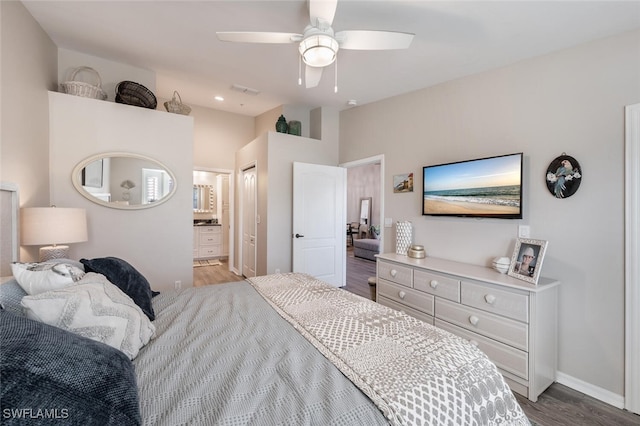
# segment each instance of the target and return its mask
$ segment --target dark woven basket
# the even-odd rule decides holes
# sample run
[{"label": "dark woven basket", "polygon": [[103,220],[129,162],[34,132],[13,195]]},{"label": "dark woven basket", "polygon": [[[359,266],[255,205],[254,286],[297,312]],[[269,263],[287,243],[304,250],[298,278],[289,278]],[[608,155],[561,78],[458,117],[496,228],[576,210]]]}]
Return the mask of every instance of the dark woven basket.
[{"label": "dark woven basket", "polygon": [[151,109],[156,109],[157,105],[157,100],[154,94],[147,88],[141,84],[130,81],[121,81],[116,87],[116,94],[115,101],[119,103]]}]

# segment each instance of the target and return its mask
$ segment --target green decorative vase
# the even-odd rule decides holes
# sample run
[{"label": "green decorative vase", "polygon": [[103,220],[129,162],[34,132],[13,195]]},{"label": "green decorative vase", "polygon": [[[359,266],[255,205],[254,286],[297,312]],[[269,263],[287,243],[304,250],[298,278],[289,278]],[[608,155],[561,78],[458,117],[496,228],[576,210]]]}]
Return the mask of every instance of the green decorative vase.
[{"label": "green decorative vase", "polygon": [[301,136],[301,122],[299,121],[293,120],[288,123],[288,133],[292,135]]},{"label": "green decorative vase", "polygon": [[278,119],[275,125],[276,131],[280,133],[288,133],[288,129],[289,127],[284,116],[282,114]]}]

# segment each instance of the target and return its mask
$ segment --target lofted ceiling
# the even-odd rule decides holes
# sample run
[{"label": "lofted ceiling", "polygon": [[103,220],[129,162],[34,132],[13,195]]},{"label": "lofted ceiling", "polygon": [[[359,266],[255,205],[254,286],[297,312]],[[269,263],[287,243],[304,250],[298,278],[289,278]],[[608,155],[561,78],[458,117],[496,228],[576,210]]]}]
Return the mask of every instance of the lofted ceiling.
[{"label": "lofted ceiling", "polygon": [[[342,50],[338,52],[337,71],[338,92],[334,93],[335,65],[327,67],[318,86],[310,89],[298,84],[299,58],[297,44],[255,44],[220,42],[215,31],[267,31],[301,33],[310,21],[306,0],[270,1],[193,1],[189,0],[171,1],[37,1],[23,0],[23,4],[58,47],[80,52],[154,71],[157,77],[156,96],[169,99],[177,89],[185,103],[252,116],[258,115],[280,105],[329,106],[340,110],[351,107],[347,102],[354,100],[361,105],[605,37],[640,28],[640,1],[461,1],[339,0],[333,23],[335,31],[360,29],[410,32],[416,35],[407,50],[377,51]],[[232,90],[233,84],[257,90],[257,96]],[[216,95],[224,97],[223,103],[213,99]]]}]

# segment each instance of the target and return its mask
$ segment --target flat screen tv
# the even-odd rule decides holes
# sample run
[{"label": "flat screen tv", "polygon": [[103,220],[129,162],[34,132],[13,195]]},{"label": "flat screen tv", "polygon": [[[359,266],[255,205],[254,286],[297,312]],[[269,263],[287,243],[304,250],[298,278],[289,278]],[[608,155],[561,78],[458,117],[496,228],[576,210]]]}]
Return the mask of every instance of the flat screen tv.
[{"label": "flat screen tv", "polygon": [[523,156],[522,152],[505,155],[423,167],[423,215],[436,216],[452,216],[516,219],[522,219],[522,190]]}]

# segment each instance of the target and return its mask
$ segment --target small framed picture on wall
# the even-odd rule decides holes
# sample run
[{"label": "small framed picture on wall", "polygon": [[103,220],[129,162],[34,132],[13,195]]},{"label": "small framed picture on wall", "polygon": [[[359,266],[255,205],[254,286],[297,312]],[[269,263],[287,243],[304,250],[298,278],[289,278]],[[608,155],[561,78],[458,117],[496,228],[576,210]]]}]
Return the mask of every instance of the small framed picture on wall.
[{"label": "small framed picture on wall", "polygon": [[540,274],[544,257],[548,242],[543,240],[518,238],[512,256],[508,273],[512,277],[526,281],[533,284],[537,284]]},{"label": "small framed picture on wall", "polygon": [[393,192],[398,193],[413,192],[413,173],[405,173],[407,174],[393,175]]}]

